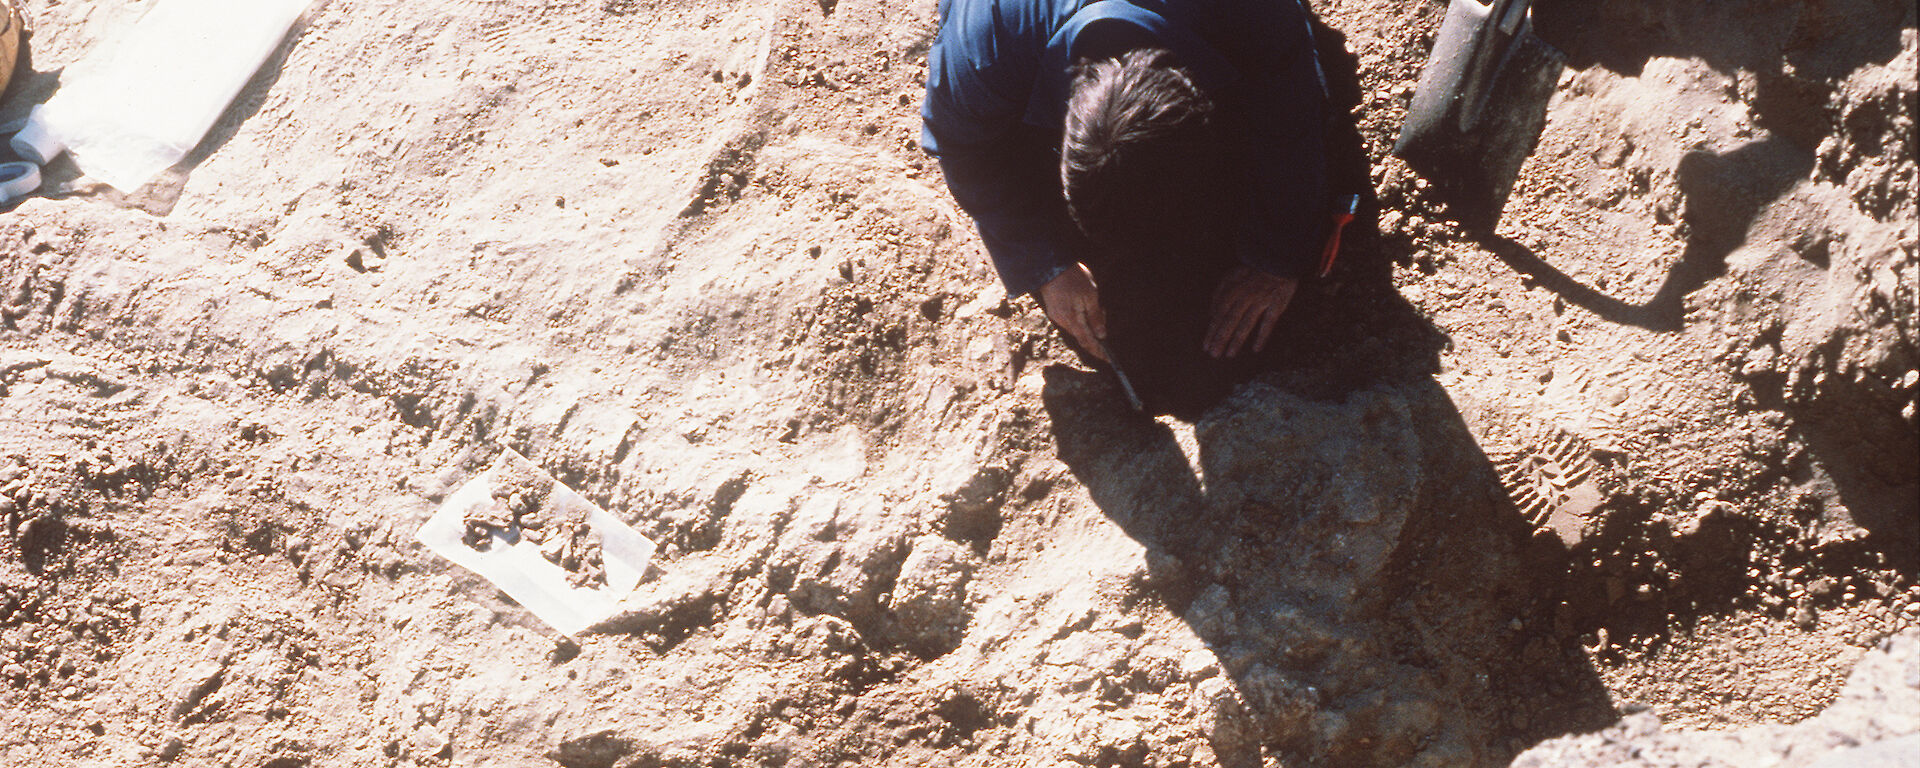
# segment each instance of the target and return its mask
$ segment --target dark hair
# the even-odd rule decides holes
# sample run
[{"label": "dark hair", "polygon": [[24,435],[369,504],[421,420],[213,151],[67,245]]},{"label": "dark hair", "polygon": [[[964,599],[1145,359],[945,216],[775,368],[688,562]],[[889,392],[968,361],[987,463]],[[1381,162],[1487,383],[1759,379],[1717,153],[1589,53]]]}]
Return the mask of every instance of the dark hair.
[{"label": "dark hair", "polygon": [[1077,65],[1066,111],[1061,152],[1061,175],[1068,211],[1082,232],[1097,242],[1148,246],[1178,235],[1181,225],[1211,207],[1206,201],[1218,178],[1222,154],[1213,124],[1213,106],[1186,71],[1175,65],[1170,51],[1143,47],[1116,57]]}]

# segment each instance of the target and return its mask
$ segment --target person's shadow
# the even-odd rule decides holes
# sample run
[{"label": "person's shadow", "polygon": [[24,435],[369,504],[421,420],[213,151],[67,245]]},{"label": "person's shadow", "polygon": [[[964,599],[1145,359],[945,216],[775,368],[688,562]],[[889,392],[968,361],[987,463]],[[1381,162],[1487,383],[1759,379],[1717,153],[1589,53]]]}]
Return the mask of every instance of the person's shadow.
[{"label": "person's shadow", "polygon": [[[1821,146],[1842,127],[1831,107],[1841,83],[1861,66],[1887,64],[1900,54],[1902,35],[1917,24],[1912,3],[1841,0],[1819,6],[1790,3],[1669,3],[1651,0],[1542,0],[1534,5],[1536,31],[1549,43],[1566,51],[1570,67],[1599,67],[1627,76],[1640,76],[1648,61],[1660,57],[1691,58],[1752,83],[1746,106],[1758,131],[1750,141],[1722,152],[1696,150],[1683,154],[1673,171],[1683,202],[1678,221],[1687,232],[1682,254],[1650,298],[1636,303],[1610,296],[1567,275],[1535,251],[1504,237],[1486,236],[1481,243],[1511,267],[1567,301],[1611,322],[1665,332],[1682,332],[1687,321],[1686,298],[1726,272],[1728,256],[1744,245],[1753,221],[1823,163]],[[1838,376],[1833,384],[1812,401],[1790,402],[1777,381],[1753,382],[1758,406],[1790,412],[1796,429],[1830,472],[1838,495],[1855,521],[1875,537],[1868,545],[1909,575],[1920,570],[1920,504],[1913,491],[1920,478],[1920,440],[1886,394]],[[1825,246],[1798,251],[1821,270],[1853,267],[1829,264]],[[1870,204],[1862,204],[1863,212],[1885,217]]]},{"label": "person's shadow", "polygon": [[1568,628],[1554,622],[1559,585],[1533,576],[1565,551],[1542,553],[1445,391],[1429,377],[1385,377],[1333,397],[1317,397],[1305,374],[1275,374],[1254,382],[1196,424],[1197,470],[1183,451],[1171,426],[1134,415],[1093,375],[1057,366],[1047,369],[1044,396],[1061,458],[1101,510],[1147,550],[1148,584],[1217,655],[1231,685],[1206,725],[1223,766],[1258,766],[1263,753],[1325,765],[1506,764],[1521,748],[1553,735],[1601,727],[1616,718],[1607,694]]},{"label": "person's shadow", "polygon": [[1535,31],[1548,43],[1566,52],[1570,68],[1600,67],[1628,76],[1640,76],[1647,62],[1657,57],[1697,58],[1716,70],[1753,80],[1750,114],[1759,131],[1751,141],[1724,152],[1696,150],[1684,154],[1673,172],[1685,203],[1681,218],[1688,231],[1684,252],[1651,298],[1636,304],[1613,297],[1571,278],[1526,246],[1494,234],[1482,234],[1483,244],[1512,267],[1568,301],[1610,321],[1660,331],[1678,331],[1684,326],[1684,298],[1725,272],[1727,255],[1740,246],[1754,217],[1814,169],[1818,147],[1836,128],[1825,112],[1838,82],[1863,64],[1885,64],[1900,53],[1901,30],[1914,24],[1911,4],[1842,0],[1840,8],[1774,4],[1755,9],[1737,4],[1676,4],[1647,0],[1543,0],[1534,5]]},{"label": "person's shadow", "polygon": [[[1648,61],[1657,57],[1695,57],[1717,70],[1752,78],[1755,86],[1749,112],[1760,131],[1751,141],[1724,152],[1697,150],[1686,153],[1673,171],[1685,203],[1681,218],[1688,228],[1685,250],[1651,298],[1636,303],[1618,298],[1579,282],[1524,245],[1492,233],[1479,233],[1482,244],[1515,269],[1570,302],[1611,322],[1661,331],[1681,331],[1685,317],[1684,298],[1725,272],[1726,257],[1742,243],[1753,218],[1815,168],[1817,148],[1835,129],[1824,113],[1838,81],[1863,64],[1888,62],[1900,52],[1901,29],[1913,25],[1910,4],[1845,0],[1846,8],[1774,4],[1754,13],[1739,4],[1677,4],[1648,0],[1543,0],[1534,4],[1535,31],[1549,44],[1566,52],[1570,68],[1601,67],[1628,76],[1639,76]],[[1809,35],[1825,36],[1819,45],[1806,44]],[[1816,13],[1831,20],[1809,20],[1802,16]]]},{"label": "person's shadow", "polygon": [[[1616,719],[1608,694],[1578,646],[1574,628],[1554,618],[1561,582],[1537,577],[1567,557],[1556,540],[1535,538],[1447,393],[1434,379],[1446,339],[1392,288],[1392,263],[1407,256],[1375,233],[1370,203],[1350,230],[1332,278],[1303,286],[1275,336],[1287,362],[1243,387],[1196,422],[1191,463],[1172,426],[1135,414],[1106,376],[1057,365],[1046,369],[1043,396],[1060,457],[1101,511],[1146,548],[1150,589],[1214,651],[1225,673],[1204,724],[1222,766],[1258,766],[1266,756],[1318,765],[1505,765],[1520,750],[1546,737],[1602,727]],[[1349,117],[1330,127],[1329,175],[1335,192],[1367,192],[1369,174],[1358,132]],[[1315,23],[1337,115],[1346,115],[1359,98],[1354,59],[1340,34]]]},{"label": "person's shadow", "polygon": [[1683,219],[1690,225],[1686,247],[1652,296],[1641,303],[1631,303],[1608,295],[1569,276],[1524,245],[1496,234],[1484,235],[1480,243],[1515,270],[1574,305],[1612,323],[1674,333],[1684,328],[1686,297],[1726,272],[1726,257],[1743,243],[1748,225],[1767,205],[1789,189],[1814,166],[1812,151],[1778,135],[1770,135],[1724,153],[1696,150],[1683,156],[1675,173],[1684,201]]}]

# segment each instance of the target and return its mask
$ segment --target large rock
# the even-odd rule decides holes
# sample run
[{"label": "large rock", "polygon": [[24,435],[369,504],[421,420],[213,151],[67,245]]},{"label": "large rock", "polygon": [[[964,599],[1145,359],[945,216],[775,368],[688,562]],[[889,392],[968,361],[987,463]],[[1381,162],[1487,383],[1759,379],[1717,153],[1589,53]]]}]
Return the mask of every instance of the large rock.
[{"label": "large rock", "polygon": [[967,588],[975,567],[970,554],[961,547],[941,537],[923,536],[914,540],[909,553],[902,564],[889,604],[898,623],[898,630],[905,644],[924,655],[939,655],[957,646],[968,622]]},{"label": "large rock", "polygon": [[1908,768],[1920,765],[1920,630],[1911,629],[1891,638],[1859,661],[1837,701],[1819,716],[1793,725],[1763,725],[1729,731],[1665,731],[1652,711],[1640,712],[1599,733],[1565,737],[1545,742],[1518,756],[1513,768],[1745,768],[1763,766],[1786,768]]}]

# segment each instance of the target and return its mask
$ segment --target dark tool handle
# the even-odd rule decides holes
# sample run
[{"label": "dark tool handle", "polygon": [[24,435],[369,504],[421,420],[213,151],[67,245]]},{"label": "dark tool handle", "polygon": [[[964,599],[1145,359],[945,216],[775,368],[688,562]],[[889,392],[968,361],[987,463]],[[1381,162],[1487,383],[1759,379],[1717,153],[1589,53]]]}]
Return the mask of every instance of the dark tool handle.
[{"label": "dark tool handle", "polygon": [[1476,32],[1460,93],[1462,109],[1458,111],[1459,127],[1462,132],[1472,130],[1482,119],[1493,80],[1505,63],[1526,22],[1530,0],[1496,0],[1482,25]]},{"label": "dark tool handle", "polygon": [[1516,34],[1525,18],[1530,4],[1530,0],[1497,0],[1489,18],[1502,35],[1510,37]]}]

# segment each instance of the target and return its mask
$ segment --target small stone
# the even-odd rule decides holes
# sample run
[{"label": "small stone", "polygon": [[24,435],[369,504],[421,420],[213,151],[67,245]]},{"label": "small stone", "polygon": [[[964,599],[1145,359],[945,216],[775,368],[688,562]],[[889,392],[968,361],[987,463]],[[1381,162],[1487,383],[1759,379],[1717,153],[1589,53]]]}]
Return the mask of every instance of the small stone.
[{"label": "small stone", "polygon": [[201,664],[189,670],[184,681],[173,692],[173,703],[169,715],[177,721],[190,713],[210,694],[221,685],[225,666],[215,660]]},{"label": "small stone", "polygon": [[169,762],[177,758],[184,751],[185,743],[179,736],[170,736],[165,741],[156,752],[156,758],[164,762]]},{"label": "small stone", "polygon": [[575,658],[580,654],[582,649],[579,643],[571,637],[562,635],[556,637],[553,648],[549,653],[549,660],[553,663],[564,663]]},{"label": "small stone", "polygon": [[409,741],[409,751],[416,757],[426,757],[447,758],[451,756],[451,745],[449,739],[437,728],[429,725],[422,727],[415,731]]},{"label": "small stone", "polygon": [[1608,630],[1603,627],[1596,629],[1594,636],[1594,642],[1587,647],[1590,653],[1606,653],[1611,647],[1611,643]]},{"label": "small stone", "polygon": [[1188,652],[1181,657],[1180,670],[1182,678],[1189,682],[1196,682],[1210,678],[1221,672],[1216,656],[1211,651],[1204,649],[1197,649]]},{"label": "small stone", "polygon": [[628,738],[611,729],[586,734],[562,741],[558,748],[546,755],[551,759],[565,766],[577,766],[581,768],[612,768],[635,751],[636,745]]},{"label": "small stone", "polygon": [[1008,467],[988,466],[980,468],[955,490],[940,497],[946,508],[939,513],[934,521],[936,530],[952,540],[969,542],[992,538],[997,533],[1000,523],[1000,510],[1007,500],[1007,495],[1013,481],[1013,473]]}]

